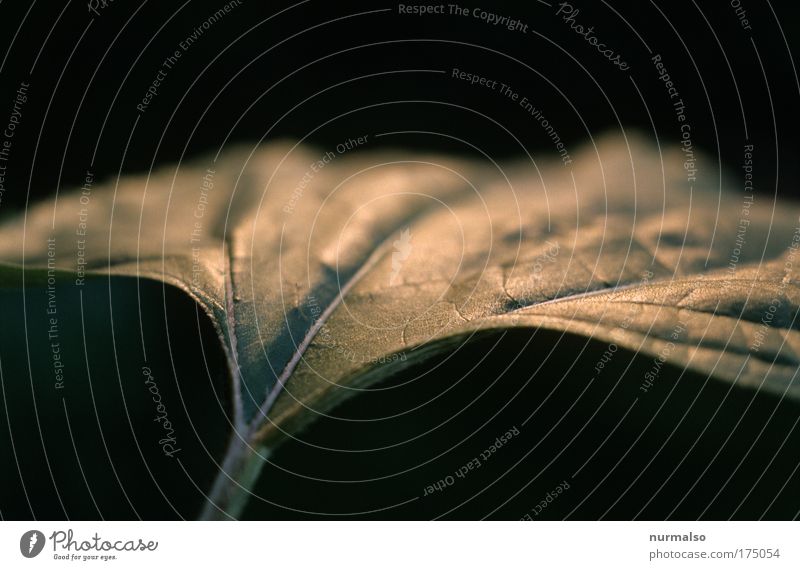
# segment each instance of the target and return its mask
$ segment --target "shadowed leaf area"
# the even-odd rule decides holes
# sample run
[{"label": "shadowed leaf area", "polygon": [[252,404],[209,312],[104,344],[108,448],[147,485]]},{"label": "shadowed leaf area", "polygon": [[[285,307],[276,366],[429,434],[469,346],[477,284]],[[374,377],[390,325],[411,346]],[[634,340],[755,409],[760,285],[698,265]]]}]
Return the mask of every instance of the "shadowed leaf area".
[{"label": "shadowed leaf area", "polygon": [[[793,518],[800,507],[800,481],[797,477],[798,407],[789,400],[739,388],[665,364],[647,394],[640,390],[645,375],[653,369],[654,359],[619,349],[597,378],[593,369],[609,345],[543,330],[492,334],[387,381],[334,409],[331,417],[317,421],[302,438],[283,445],[253,491],[264,500],[251,499],[246,518],[315,518],[317,512],[373,518],[517,519],[528,515],[535,519],[662,519]],[[535,507],[565,479],[570,486],[536,515]],[[492,453],[491,446],[513,426],[519,430]],[[449,477],[455,482],[448,486],[425,496],[426,489]],[[477,457],[481,467],[464,467]],[[275,504],[296,509],[290,513]]]},{"label": "shadowed leaf area", "polygon": [[[800,443],[795,426],[799,411],[793,403],[664,364],[647,392],[641,389],[646,374],[653,371],[654,359],[620,349],[608,358],[608,344],[545,330],[514,330],[478,335],[459,348],[429,358],[351,398],[282,446],[263,470],[242,518],[324,518],[332,516],[384,519],[454,518],[614,519],[709,518],[792,518],[800,507],[796,449]],[[110,299],[107,279],[91,279],[82,290],[58,287],[58,336],[51,339],[46,286],[28,284],[23,305],[21,289],[2,289],[0,300],[7,324],[1,331],[3,423],[12,427],[0,439],[3,518],[60,519],[194,518],[202,506],[229,433],[224,359],[208,319],[186,295],[152,281],[114,277]],[[140,335],[144,340],[149,368],[174,433],[167,434],[147,379]],[[52,343],[58,343],[69,382],[56,389]],[[172,434],[177,451],[169,458],[160,442]],[[84,303],[85,347],[80,314],[81,295]],[[606,365],[598,375],[594,367],[602,360]],[[552,494],[566,480],[570,488]],[[497,447],[498,437],[512,434]]]}]

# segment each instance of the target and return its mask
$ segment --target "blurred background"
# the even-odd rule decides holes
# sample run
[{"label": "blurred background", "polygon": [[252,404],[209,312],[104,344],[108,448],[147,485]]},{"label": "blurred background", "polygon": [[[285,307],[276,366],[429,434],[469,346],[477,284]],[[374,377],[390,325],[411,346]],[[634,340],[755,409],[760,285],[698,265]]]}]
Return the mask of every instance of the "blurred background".
[{"label": "blurred background", "polygon": [[[634,127],[664,143],[680,142],[681,132],[668,90],[651,58],[659,55],[684,104],[693,146],[711,157],[700,168],[716,169],[716,159],[734,169],[741,164],[743,144],[754,144],[758,193],[794,196],[799,176],[797,103],[800,87],[792,54],[797,52],[794,5],[750,0],[715,2],[505,2],[452,4],[422,3],[444,13],[414,15],[397,3],[308,1],[293,3],[187,1],[182,3],[93,0],[88,3],[3,2],[0,6],[3,34],[0,64],[0,123],[10,120],[20,85],[28,84],[8,164],[0,212],[3,217],[31,200],[61,188],[82,185],[88,169],[99,179],[181,160],[235,142],[298,138],[327,149],[349,138],[372,134],[369,147],[406,146],[469,154],[477,152],[456,138],[466,139],[494,157],[553,154],[557,149],[540,121],[546,119],[569,151],[600,132]],[[593,34],[630,67],[623,71],[603,57],[589,41]],[[452,77],[453,68],[499,82],[494,90]],[[400,129],[445,133],[451,138],[428,134],[373,137]],[[538,121],[518,103],[524,96],[543,114]],[[521,22],[512,29],[489,21],[493,15]],[[517,102],[500,93],[502,82],[519,94]],[[471,10],[458,16],[453,6]],[[155,94],[142,104],[156,81]]]}]

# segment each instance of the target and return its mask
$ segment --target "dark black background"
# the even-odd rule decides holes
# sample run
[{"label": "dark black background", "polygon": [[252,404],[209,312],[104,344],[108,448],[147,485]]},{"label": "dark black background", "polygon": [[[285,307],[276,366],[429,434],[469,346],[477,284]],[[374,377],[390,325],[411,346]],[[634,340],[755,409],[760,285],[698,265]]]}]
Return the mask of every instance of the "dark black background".
[{"label": "dark black background", "polygon": [[[348,3],[308,1],[294,6],[246,0],[201,35],[170,71],[144,114],[135,109],[169,54],[225,2],[130,2],[116,0],[92,17],[85,3],[4,2],[0,8],[3,31],[0,103],[0,123],[5,124],[21,81],[30,83],[21,125],[15,135],[0,216],[8,215],[31,199],[83,182],[87,169],[101,178],[148,169],[236,142],[300,137],[326,148],[350,137],[403,129],[437,132],[461,138],[494,156],[553,153],[553,146],[544,130],[520,107],[496,92],[455,80],[449,74],[454,67],[506,82],[541,109],[570,149],[608,129],[637,128],[663,142],[678,140],[680,133],[665,88],[658,79],[647,49],[660,53],[686,104],[694,143],[709,155],[700,167],[715,170],[717,158],[734,169],[742,162],[742,146],[749,140],[756,148],[756,190],[765,196],[794,194],[799,176],[797,106],[800,89],[790,49],[796,51],[796,17],[789,2],[742,1],[753,31],[743,30],[729,2],[575,2],[578,23],[595,27],[595,34],[629,61],[630,71],[619,71],[579,37],[544,2],[464,4],[526,21],[529,33],[512,32],[471,17],[399,15],[397,2]],[[376,138],[373,147],[381,144],[469,153],[469,145],[439,135]],[[408,70],[445,70],[447,75]]]},{"label": "dark black background", "polygon": [[[490,90],[451,78],[453,67],[506,83],[542,110],[571,151],[607,130],[637,129],[665,144],[679,141],[680,133],[667,93],[649,57],[660,53],[686,104],[694,144],[707,154],[700,167],[712,173],[720,162],[736,173],[745,143],[755,145],[755,188],[761,197],[798,197],[798,79],[792,52],[797,53],[796,19],[791,4],[741,0],[753,31],[743,30],[729,1],[633,2],[574,1],[579,21],[625,58],[632,70],[619,71],[576,34],[544,2],[464,4],[526,21],[529,33],[512,32],[470,17],[398,15],[397,2],[339,3],[312,0],[291,7],[247,0],[202,34],[171,69],[144,114],[136,108],[168,56],[225,2],[128,2],[116,0],[93,17],[84,3],[5,2],[0,5],[0,127],[6,127],[20,82],[30,83],[20,125],[15,131],[0,210],[0,219],[59,189],[82,184],[88,169],[101,179],[143,171],[237,143],[301,138],[327,149],[347,139],[371,134],[370,149],[387,144],[475,155],[472,145],[496,157],[551,156],[555,150],[546,132],[519,105]],[[640,406],[574,485],[576,490],[541,518],[664,518],[676,508],[678,518],[790,518],[796,516],[797,479],[781,487],[794,473],[793,453],[784,454],[766,477],[758,478],[770,456],[791,432],[786,449],[797,449],[791,414],[770,400],[750,408],[748,397],[739,394],[714,431],[707,433],[674,479],[670,470],[686,451],[676,443],[650,465],[655,443],[669,439],[672,422],[656,423],[656,438],[638,439],[661,397]],[[346,513],[401,501],[458,467],[511,426],[520,424],[547,388],[534,383],[506,409],[518,385],[527,385],[537,350],[524,335],[515,334],[454,393],[444,410],[466,410],[450,431],[440,430],[441,448],[483,416],[466,406],[511,353],[525,357],[491,393],[487,409],[505,410],[467,443],[475,450],[459,450],[401,479],[383,476],[419,460],[420,450],[410,445],[407,455],[350,454],[347,461],[297,443],[285,446],[255,489],[266,500],[252,503],[244,515],[253,518],[294,518],[303,510]],[[592,389],[584,408],[565,411],[584,387],[573,381],[542,415],[542,430],[566,416],[563,427],[536,453],[521,439],[497,455],[483,473],[460,488],[404,507],[391,515],[401,518],[439,517],[464,497],[481,497],[447,516],[519,518],[575,468],[556,463],[558,478],[529,485],[515,502],[502,507],[504,485],[522,488],[569,441],[606,394],[605,384]],[[341,439],[356,448],[374,448],[408,437],[439,417],[409,416],[382,430],[353,430],[320,421],[308,434],[308,441],[321,447]],[[400,398],[375,396],[342,407],[340,415],[389,414],[440,388],[434,383]],[[579,440],[581,458],[592,455],[621,414],[614,408]],[[779,411],[756,452],[740,465],[738,452],[748,445],[773,408]],[[708,458],[719,449],[741,419],[742,448],[727,448],[707,474]],[[36,495],[31,515],[62,516],[47,490]],[[677,403],[659,418],[678,417],[700,383],[688,382],[677,393]],[[29,516],[17,487],[2,484],[18,501],[5,504],[4,518]],[[155,500],[142,500],[141,516],[168,517],[177,513]],[[95,518],[90,502],[74,494],[80,505],[68,505],[72,517]],[[447,369],[439,379],[457,378],[475,363],[467,359]],[[375,477],[373,485],[321,484],[313,476],[347,481]],[[726,396],[717,385],[702,403],[711,410]],[[564,366],[572,366],[578,345],[561,343]],[[399,130],[438,133],[373,138],[377,134]],[[671,387],[679,371],[664,371],[662,391]],[[6,326],[6,348],[12,354],[16,328]],[[684,441],[697,441],[696,424],[687,425]],[[195,517],[194,496],[178,516]],[[503,481],[504,473],[523,458],[528,462]],[[121,518],[132,516],[123,508],[103,512]],[[618,463],[618,449],[633,449],[624,463]],[[78,434],[79,445],[95,446],[95,440]],[[491,347],[479,346],[470,353],[482,357]],[[609,497],[624,497],[609,511]],[[618,378],[629,361],[619,358]],[[145,480],[129,468],[129,478]]]}]

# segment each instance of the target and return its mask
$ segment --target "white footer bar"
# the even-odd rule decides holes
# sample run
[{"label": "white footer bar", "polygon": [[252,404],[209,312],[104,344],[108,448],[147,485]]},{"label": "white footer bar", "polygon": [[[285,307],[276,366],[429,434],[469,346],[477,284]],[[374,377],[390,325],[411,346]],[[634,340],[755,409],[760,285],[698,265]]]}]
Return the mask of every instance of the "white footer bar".
[{"label": "white footer bar", "polygon": [[0,522],[0,568],[166,568],[172,563],[212,569],[216,565],[259,564],[258,568],[348,570],[455,568],[459,569],[575,568],[800,568],[800,523],[782,522],[491,522],[406,522],[143,522],[36,522]]}]

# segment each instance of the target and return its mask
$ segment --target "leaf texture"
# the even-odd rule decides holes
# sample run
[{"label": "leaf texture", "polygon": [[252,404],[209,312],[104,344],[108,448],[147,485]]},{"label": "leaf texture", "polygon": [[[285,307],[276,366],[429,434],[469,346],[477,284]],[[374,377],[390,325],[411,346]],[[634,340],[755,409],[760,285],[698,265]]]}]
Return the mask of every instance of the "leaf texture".
[{"label": "leaf texture", "polygon": [[[545,329],[599,340],[750,389],[800,401],[796,376],[799,362],[797,248],[800,238],[797,208],[758,194],[752,198],[735,190],[736,179],[718,179],[710,159],[703,162],[702,183],[688,180],[679,151],[659,149],[640,137],[607,137],[586,146],[568,169],[559,161],[537,158],[501,165],[484,156],[467,159],[394,151],[335,153],[284,143],[228,150],[222,154],[107,183],[82,201],[82,191],[65,192],[0,225],[0,255],[6,287],[24,267],[27,287],[34,287],[49,262],[74,277],[77,259],[85,260],[88,279],[137,277],[176,287],[192,298],[211,319],[227,357],[234,430],[202,514],[206,518],[239,516],[265,458],[275,447],[344,400],[384,378],[438,354],[469,349],[470,341],[490,332],[514,328]],[[87,236],[75,235],[81,216],[89,221]],[[49,256],[48,239],[57,245],[57,256]]]}]

